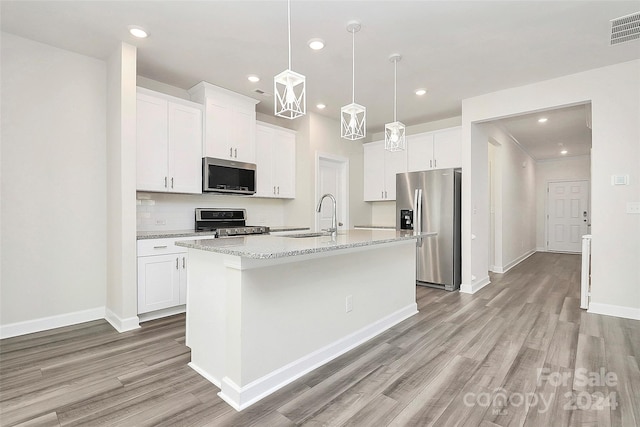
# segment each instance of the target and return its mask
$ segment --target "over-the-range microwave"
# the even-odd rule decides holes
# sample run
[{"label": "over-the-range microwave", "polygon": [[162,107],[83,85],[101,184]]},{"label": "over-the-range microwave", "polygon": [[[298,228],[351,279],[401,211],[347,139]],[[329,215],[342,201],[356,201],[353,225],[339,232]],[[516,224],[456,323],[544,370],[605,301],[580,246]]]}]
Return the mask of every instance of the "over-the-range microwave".
[{"label": "over-the-range microwave", "polygon": [[255,194],[256,188],[256,164],[248,163],[208,157],[204,157],[202,161],[203,169],[203,192],[214,192],[228,194],[235,194],[250,195]]}]

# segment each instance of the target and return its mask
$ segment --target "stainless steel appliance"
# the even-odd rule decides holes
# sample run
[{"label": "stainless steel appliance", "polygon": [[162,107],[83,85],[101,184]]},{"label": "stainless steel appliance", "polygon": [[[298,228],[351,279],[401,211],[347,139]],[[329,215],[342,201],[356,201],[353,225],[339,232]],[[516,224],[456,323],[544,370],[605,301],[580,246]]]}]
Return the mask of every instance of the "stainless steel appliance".
[{"label": "stainless steel appliance", "polygon": [[251,163],[246,163],[215,158],[204,157],[202,161],[203,169],[203,192],[215,192],[229,194],[236,194],[251,195],[256,192],[256,165]]},{"label": "stainless steel appliance", "polygon": [[246,209],[240,209],[202,208],[195,208],[195,227],[196,231],[202,231],[215,232],[216,238],[246,235],[265,234],[269,232],[269,228],[265,226],[246,226]]},{"label": "stainless steel appliance", "polygon": [[459,289],[461,281],[461,169],[444,169],[430,171],[401,173],[396,175],[396,229],[428,232],[438,232],[437,236],[421,239],[417,248],[417,284],[439,288],[451,291]]}]

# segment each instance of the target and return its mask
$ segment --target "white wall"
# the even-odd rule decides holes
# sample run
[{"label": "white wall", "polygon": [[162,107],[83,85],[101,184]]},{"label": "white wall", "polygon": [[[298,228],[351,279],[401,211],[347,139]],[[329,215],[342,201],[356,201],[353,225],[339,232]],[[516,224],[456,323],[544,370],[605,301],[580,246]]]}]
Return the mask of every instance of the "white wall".
[{"label": "white wall", "polygon": [[[640,318],[640,239],[627,237],[640,235],[640,215],[626,214],[626,204],[640,199],[640,68],[640,60],[636,60],[463,100],[463,227],[463,284],[473,287],[472,276],[483,275],[488,266],[486,257],[488,218],[487,206],[482,203],[487,188],[486,156],[478,155],[481,150],[486,150],[486,136],[477,131],[475,123],[530,112],[591,102],[593,118],[592,145],[592,311],[623,316]],[[629,174],[630,184],[626,186],[611,186],[611,177],[615,174]],[[473,206],[478,206],[478,212],[473,213]],[[473,233],[477,236],[476,240],[470,239]]]},{"label": "white wall", "polygon": [[536,162],[536,225],[537,229],[536,238],[536,245],[538,250],[542,251],[546,250],[546,220],[547,189],[549,181],[578,180],[590,180],[590,156],[577,156],[575,157],[562,158],[540,161]]},{"label": "white wall", "polygon": [[107,301],[106,319],[120,332],[139,327],[137,312],[136,219],[136,97],[136,47],[121,42],[110,57],[107,63],[107,201]]},{"label": "white wall", "polygon": [[103,317],[106,297],[106,136],[106,66],[105,62],[11,35],[2,32],[2,115],[1,119],[2,153],[2,230],[1,235],[2,257],[0,320],[3,330],[11,324],[90,310],[85,315],[95,318]]}]

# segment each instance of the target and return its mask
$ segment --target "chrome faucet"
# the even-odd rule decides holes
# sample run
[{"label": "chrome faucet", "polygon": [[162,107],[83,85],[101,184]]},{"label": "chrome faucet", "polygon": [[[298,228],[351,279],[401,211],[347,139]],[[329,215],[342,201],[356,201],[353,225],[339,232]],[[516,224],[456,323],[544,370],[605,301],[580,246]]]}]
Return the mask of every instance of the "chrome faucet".
[{"label": "chrome faucet", "polygon": [[336,237],[337,233],[337,205],[336,198],[332,194],[328,193],[321,196],[320,200],[317,206],[317,210],[318,214],[321,210],[321,207],[324,199],[328,197],[332,200],[332,217],[331,228],[322,231],[326,231],[331,232],[332,236]]}]

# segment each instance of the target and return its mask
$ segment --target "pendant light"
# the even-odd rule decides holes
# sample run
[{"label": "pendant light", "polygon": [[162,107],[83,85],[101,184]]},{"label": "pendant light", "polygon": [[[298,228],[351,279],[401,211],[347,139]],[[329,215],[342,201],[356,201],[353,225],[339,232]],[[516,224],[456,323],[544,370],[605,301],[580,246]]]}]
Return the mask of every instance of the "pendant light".
[{"label": "pendant light", "polygon": [[292,119],[305,115],[306,107],[305,84],[305,76],[291,70],[291,35],[290,12],[290,0],[287,1],[288,11],[288,45],[289,49],[288,64],[288,69],[274,77],[274,103],[275,101],[274,111],[276,116]]},{"label": "pendant light", "polygon": [[357,21],[350,21],[347,26],[347,31],[352,33],[352,103],[341,107],[341,137],[350,140],[357,140],[365,137],[366,133],[366,107],[355,103],[355,33],[361,29],[361,24]]},{"label": "pendant light", "polygon": [[397,64],[401,59],[401,54],[394,54],[390,56],[389,60],[394,63],[394,122],[385,125],[385,149],[389,151],[401,151],[406,148],[405,125],[397,120],[396,114],[397,112]]}]

